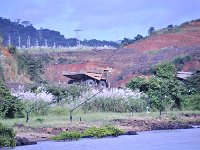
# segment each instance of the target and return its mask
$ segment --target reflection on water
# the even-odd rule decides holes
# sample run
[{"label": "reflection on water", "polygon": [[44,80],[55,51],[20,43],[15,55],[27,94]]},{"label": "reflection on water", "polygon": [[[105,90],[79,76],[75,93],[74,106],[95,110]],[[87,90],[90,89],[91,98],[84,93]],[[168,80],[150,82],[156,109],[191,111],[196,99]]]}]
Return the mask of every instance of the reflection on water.
[{"label": "reflection on water", "polygon": [[120,136],[116,138],[112,138],[92,139],[82,139],[78,141],[68,142],[56,142],[50,141],[44,142],[40,142],[36,145],[25,146],[19,147],[14,148],[14,150],[196,150],[200,149],[200,128],[195,128],[193,129],[188,129],[172,130],[152,131],[142,132],[138,134],[140,135],[126,136]]}]

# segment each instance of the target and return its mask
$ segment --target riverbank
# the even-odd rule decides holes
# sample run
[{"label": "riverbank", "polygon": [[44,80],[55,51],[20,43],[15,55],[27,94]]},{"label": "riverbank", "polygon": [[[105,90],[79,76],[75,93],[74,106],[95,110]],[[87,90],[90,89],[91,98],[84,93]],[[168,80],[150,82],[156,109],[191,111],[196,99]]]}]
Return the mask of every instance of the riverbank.
[{"label": "riverbank", "polygon": [[[116,114],[116,117],[114,117],[106,118],[105,120],[101,120],[99,115],[99,120],[95,120],[91,119],[86,120],[83,116],[83,120],[79,121],[76,118],[75,121],[71,122],[65,120],[65,123],[50,125],[44,122],[39,125],[26,125],[18,123],[16,123],[12,126],[13,128],[16,132],[16,136],[19,137],[23,138],[24,137],[28,139],[28,140],[32,142],[45,141],[49,140],[52,136],[58,135],[60,132],[65,131],[83,131],[90,127],[95,126],[99,127],[100,126],[108,124],[115,126],[122,129],[126,132],[134,131],[135,132],[147,131],[156,130],[181,129],[185,129],[192,128],[192,125],[200,125],[200,114],[198,113],[176,113],[174,114],[164,114],[161,117],[156,115],[148,114],[144,116],[129,115],[123,117]],[[109,114],[104,114],[105,115],[104,117]],[[94,115],[97,117],[97,114]],[[125,114],[120,114],[123,115]]]}]

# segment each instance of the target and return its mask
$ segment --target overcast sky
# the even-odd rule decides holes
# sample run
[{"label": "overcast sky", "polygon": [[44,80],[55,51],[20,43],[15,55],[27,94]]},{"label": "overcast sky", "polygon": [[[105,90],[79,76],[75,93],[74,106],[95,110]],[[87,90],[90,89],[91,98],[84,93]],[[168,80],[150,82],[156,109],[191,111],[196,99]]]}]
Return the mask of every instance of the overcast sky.
[{"label": "overcast sky", "polygon": [[0,17],[11,19],[13,21],[17,19],[21,19],[26,21],[30,21],[38,30],[41,27],[53,30],[60,31],[66,38],[75,37],[74,29],[81,29],[80,38],[83,39],[116,40],[124,39],[124,37],[133,38],[138,34],[147,35],[148,28],[152,26],[157,29],[165,27],[170,24],[178,25],[186,21],[189,21],[200,18],[200,0],[130,0],[1,0],[0,7]]}]

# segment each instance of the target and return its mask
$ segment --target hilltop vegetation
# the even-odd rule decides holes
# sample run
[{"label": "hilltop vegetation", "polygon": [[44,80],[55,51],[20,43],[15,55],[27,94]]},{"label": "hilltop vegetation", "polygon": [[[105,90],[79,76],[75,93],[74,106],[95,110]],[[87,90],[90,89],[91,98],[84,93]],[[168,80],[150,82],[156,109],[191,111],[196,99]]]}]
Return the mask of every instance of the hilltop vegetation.
[{"label": "hilltop vegetation", "polygon": [[[48,29],[45,29],[41,28],[38,30],[28,21],[21,21],[21,19],[17,19],[17,21],[13,22],[8,19],[0,17],[0,35],[2,35],[3,39],[3,45],[5,46],[9,44],[8,42],[9,38],[7,37],[10,37],[12,47],[13,46],[19,46],[19,35],[20,37],[20,45],[26,47],[27,45],[27,40],[29,36],[30,38],[30,46],[36,46],[36,41],[38,41],[38,46],[45,46],[45,40],[46,40],[49,47],[53,47],[55,41],[56,46],[61,46],[65,47],[72,46],[77,46],[78,40],[75,38],[65,38],[64,35],[61,35],[60,32]],[[101,41],[99,40],[94,39],[90,40],[86,40],[80,41],[80,44],[86,46],[106,46],[104,45],[116,47],[119,45],[117,43],[110,41],[104,41],[106,40]]]}]

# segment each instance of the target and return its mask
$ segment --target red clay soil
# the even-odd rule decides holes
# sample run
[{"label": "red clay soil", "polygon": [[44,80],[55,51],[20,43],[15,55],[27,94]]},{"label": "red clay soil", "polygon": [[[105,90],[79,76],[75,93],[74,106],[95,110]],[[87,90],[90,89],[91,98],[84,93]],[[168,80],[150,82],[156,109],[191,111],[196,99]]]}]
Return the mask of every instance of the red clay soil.
[{"label": "red clay soil", "polygon": [[187,73],[187,71],[198,70],[200,69],[200,61],[194,60],[192,61],[191,61],[185,64],[182,70],[182,71],[186,71]]},{"label": "red clay soil", "polygon": [[127,48],[136,49],[141,51],[154,50],[158,50],[162,48],[166,48],[173,47],[175,48],[180,47],[199,46],[200,46],[200,22],[192,22],[188,25],[187,25],[180,29],[180,31],[175,33],[166,33],[158,35],[153,35],[148,38],[148,39],[140,41],[136,43],[128,45]]}]

